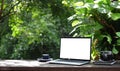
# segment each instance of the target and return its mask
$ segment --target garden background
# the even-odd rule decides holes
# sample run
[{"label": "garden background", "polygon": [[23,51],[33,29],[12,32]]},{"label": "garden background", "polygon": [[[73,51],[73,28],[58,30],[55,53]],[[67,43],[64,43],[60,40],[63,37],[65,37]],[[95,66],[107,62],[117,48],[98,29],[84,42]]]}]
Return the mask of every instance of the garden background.
[{"label": "garden background", "polygon": [[0,0],[0,58],[3,59],[36,59],[42,55],[43,53],[47,53],[51,55],[50,56],[54,58],[58,58],[59,54],[59,49],[60,37],[90,37],[93,39],[92,48],[92,55],[91,55],[93,59],[99,57],[99,51],[104,50],[110,50],[115,54],[119,55],[120,37],[120,23],[119,25],[120,19],[120,0]]}]

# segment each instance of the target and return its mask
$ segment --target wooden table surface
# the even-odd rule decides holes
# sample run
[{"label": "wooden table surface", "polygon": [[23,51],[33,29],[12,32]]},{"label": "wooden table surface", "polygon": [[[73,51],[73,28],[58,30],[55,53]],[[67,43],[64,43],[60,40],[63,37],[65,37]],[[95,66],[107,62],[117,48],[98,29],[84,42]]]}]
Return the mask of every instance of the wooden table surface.
[{"label": "wooden table surface", "polygon": [[91,63],[92,64],[88,64],[80,66],[67,65],[55,64],[50,64],[46,62],[39,62],[36,60],[0,60],[0,71],[4,71],[2,70],[7,71],[18,71],[19,70],[26,71],[24,70],[29,71],[120,71],[120,64],[119,60],[116,64],[112,65],[95,65]]}]

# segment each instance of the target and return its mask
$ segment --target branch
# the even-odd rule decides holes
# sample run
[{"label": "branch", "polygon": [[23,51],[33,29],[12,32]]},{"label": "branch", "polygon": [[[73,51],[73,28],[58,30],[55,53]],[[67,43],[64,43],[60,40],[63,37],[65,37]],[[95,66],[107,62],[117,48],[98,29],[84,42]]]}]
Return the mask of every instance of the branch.
[{"label": "branch", "polygon": [[2,0],[1,3],[0,15],[0,19],[1,18],[3,10],[4,2],[4,0]]},{"label": "branch", "polygon": [[115,32],[116,34],[116,31],[112,24],[110,25],[104,20],[100,18],[98,18],[100,17],[95,14],[96,19],[100,22],[100,24],[112,30],[114,34]]},{"label": "branch", "polygon": [[2,0],[1,6],[1,10],[3,10],[4,2],[4,0]]},{"label": "branch", "polygon": [[11,13],[11,10],[21,2],[20,0],[19,2],[14,5],[9,9],[8,13],[7,13],[4,15],[0,17],[0,22],[2,22],[7,15],[8,17]]}]

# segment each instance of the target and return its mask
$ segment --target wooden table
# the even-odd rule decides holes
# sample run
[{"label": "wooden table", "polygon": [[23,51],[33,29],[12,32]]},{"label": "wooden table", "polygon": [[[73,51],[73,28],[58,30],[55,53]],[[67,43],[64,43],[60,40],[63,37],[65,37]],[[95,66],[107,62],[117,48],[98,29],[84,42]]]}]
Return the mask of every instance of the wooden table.
[{"label": "wooden table", "polygon": [[92,64],[88,64],[80,66],[65,65],[55,64],[49,64],[46,62],[39,62],[35,60],[0,60],[0,71],[19,71],[17,70],[26,71],[120,71],[120,62],[117,63],[113,65],[95,65],[91,63]]}]

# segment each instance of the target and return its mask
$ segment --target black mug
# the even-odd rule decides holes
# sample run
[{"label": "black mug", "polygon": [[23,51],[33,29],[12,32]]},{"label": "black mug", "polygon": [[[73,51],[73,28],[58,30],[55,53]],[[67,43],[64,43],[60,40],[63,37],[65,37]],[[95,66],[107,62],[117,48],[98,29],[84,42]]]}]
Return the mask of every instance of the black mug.
[{"label": "black mug", "polygon": [[42,58],[45,59],[49,59],[50,58],[49,54],[42,54]]},{"label": "black mug", "polygon": [[100,59],[103,61],[109,61],[113,60],[113,56],[112,51],[101,51],[100,54]]}]

